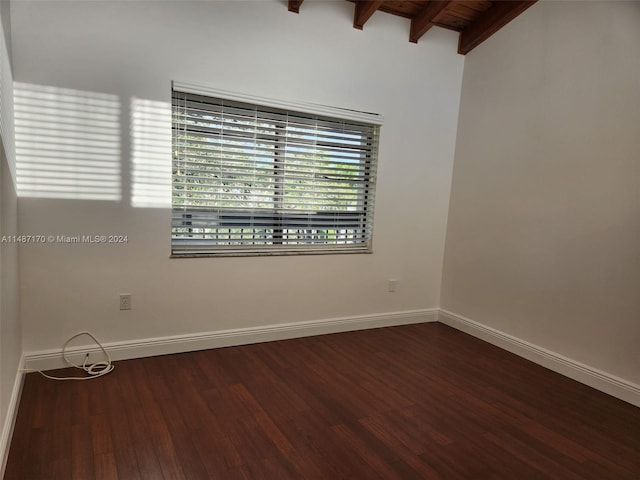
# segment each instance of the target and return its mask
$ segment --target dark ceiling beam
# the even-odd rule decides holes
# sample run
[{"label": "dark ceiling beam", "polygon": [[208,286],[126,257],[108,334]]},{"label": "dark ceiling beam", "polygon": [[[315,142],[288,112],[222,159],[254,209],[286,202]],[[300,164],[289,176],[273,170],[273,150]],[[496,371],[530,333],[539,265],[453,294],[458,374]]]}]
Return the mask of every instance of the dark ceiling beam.
[{"label": "dark ceiling beam", "polygon": [[304,0],[288,0],[288,11],[296,13],[299,13],[299,9]]},{"label": "dark ceiling beam", "polygon": [[354,20],[353,26],[354,28],[362,30],[364,25],[377,9],[382,5],[383,1],[381,0],[372,1],[368,0],[358,0],[355,5]]},{"label": "dark ceiling beam", "polygon": [[435,0],[429,2],[411,21],[410,34],[409,41],[413,43],[417,43],[419,38],[421,37],[434,25],[433,20],[453,2],[449,1],[441,1]]},{"label": "dark ceiling beam", "polygon": [[537,1],[535,0],[530,0],[526,1],[497,1],[469,26],[461,32],[459,39],[458,53],[464,55],[483,42],[500,29],[527,9]]}]

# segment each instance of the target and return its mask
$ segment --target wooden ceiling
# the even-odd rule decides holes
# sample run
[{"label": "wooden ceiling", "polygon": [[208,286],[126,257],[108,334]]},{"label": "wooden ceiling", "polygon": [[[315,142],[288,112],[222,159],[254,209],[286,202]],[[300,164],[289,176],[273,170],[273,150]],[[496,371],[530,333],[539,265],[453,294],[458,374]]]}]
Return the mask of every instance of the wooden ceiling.
[{"label": "wooden ceiling", "polygon": [[[356,0],[348,0],[355,4],[353,26],[358,29],[362,29],[371,16],[377,11],[400,16],[410,19],[411,23],[409,35],[409,41],[415,43],[433,26],[441,27],[460,32],[459,38],[458,53],[465,54],[469,52],[537,1],[537,0],[518,1],[513,0]],[[288,9],[292,12],[299,13],[303,0],[288,0]]]}]

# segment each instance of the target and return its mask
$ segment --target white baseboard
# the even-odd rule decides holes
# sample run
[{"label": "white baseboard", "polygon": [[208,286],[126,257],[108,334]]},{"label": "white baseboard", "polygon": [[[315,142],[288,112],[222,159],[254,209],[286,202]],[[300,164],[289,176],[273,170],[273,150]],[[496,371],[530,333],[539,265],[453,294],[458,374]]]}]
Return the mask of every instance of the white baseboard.
[{"label": "white baseboard", "polygon": [[24,356],[20,361],[18,366],[12,392],[0,438],[0,453],[1,457],[0,478],[4,478],[5,471],[9,454],[10,444],[17,416],[24,380],[24,374],[22,370],[24,363]]},{"label": "white baseboard", "polygon": [[[301,337],[407,324],[437,321],[438,309],[417,310],[300,322],[234,329],[183,335],[151,338],[129,341],[106,343],[104,347],[114,361],[168,354],[255,343]],[[26,352],[24,356],[26,368],[33,370],[47,370],[66,367],[60,349]],[[102,353],[95,345],[67,348],[68,357],[77,364],[81,364],[86,353],[93,355],[88,363],[99,360]]]},{"label": "white baseboard", "polygon": [[474,336],[547,368],[601,391],[634,405],[640,406],[640,385],[635,384],[618,377],[581,363],[566,357],[482,324],[468,318],[440,309],[438,316],[439,321],[454,328]]}]

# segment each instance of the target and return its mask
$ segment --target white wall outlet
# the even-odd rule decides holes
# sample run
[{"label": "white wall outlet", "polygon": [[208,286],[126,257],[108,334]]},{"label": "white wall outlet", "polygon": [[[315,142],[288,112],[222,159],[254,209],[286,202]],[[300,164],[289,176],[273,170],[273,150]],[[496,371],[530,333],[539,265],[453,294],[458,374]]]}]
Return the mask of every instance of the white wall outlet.
[{"label": "white wall outlet", "polygon": [[131,294],[120,294],[120,310],[131,310]]},{"label": "white wall outlet", "polygon": [[388,282],[388,292],[394,292],[397,290],[397,286],[398,280],[396,279],[389,279]]}]

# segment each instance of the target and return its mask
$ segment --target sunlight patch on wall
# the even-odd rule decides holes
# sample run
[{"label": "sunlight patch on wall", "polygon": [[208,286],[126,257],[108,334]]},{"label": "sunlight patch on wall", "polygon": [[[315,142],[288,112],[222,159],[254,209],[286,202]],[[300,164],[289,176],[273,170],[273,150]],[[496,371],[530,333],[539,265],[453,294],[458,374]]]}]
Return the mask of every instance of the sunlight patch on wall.
[{"label": "sunlight patch on wall", "polygon": [[132,207],[162,207],[167,208],[171,206],[171,107],[170,103],[133,98],[131,102],[132,128]]},{"label": "sunlight patch on wall", "polygon": [[18,196],[27,197],[106,200],[119,201],[121,197],[120,127],[120,104],[117,96],[106,94],[15,82],[14,87],[14,102]]}]

